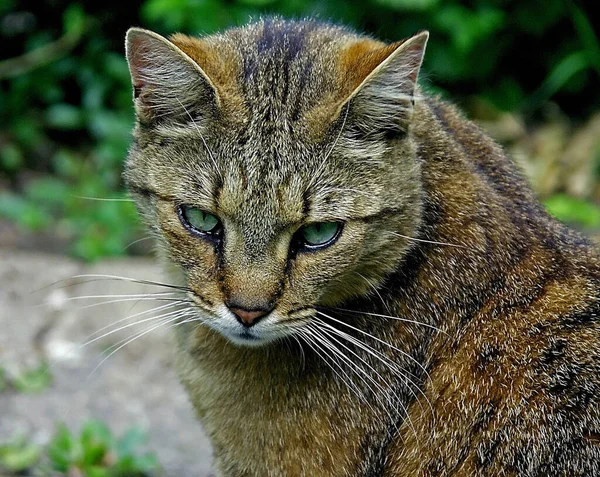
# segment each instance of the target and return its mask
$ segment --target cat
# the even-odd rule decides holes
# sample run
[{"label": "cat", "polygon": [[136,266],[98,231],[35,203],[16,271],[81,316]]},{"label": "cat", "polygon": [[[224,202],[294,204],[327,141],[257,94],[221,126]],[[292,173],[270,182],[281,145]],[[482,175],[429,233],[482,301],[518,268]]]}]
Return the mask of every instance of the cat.
[{"label": "cat", "polygon": [[417,83],[429,33],[423,32],[398,43],[386,44],[343,27],[311,20],[295,21],[271,17],[199,39],[177,33],[169,38],[134,27],[127,32],[126,51],[133,84],[136,122],[124,177],[141,214],[156,237],[159,253],[182,300],[176,332],[179,374],[213,447],[217,475],[237,477],[294,476],[600,476],[600,271],[598,254],[587,240],[550,217],[502,149],[451,104],[426,94]]}]

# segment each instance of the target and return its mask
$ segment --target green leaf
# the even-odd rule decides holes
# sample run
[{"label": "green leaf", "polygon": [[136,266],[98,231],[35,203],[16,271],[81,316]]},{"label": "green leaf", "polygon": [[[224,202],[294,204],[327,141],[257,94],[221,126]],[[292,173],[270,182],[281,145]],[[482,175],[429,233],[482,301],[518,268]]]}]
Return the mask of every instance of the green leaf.
[{"label": "green leaf", "polygon": [[77,3],[72,3],[65,11],[63,15],[63,25],[65,33],[70,36],[74,36],[78,37],[85,29],[87,18],[81,6]]},{"label": "green leaf", "polygon": [[61,423],[58,427],[48,447],[48,454],[51,464],[54,469],[65,473],[70,467],[80,461],[82,454],[80,445],[65,425]]},{"label": "green leaf", "polygon": [[0,169],[3,169],[7,171],[16,171],[22,166],[23,162],[23,154],[20,148],[16,144],[12,143],[9,143],[2,146],[0,150]]},{"label": "green leaf", "polygon": [[440,0],[376,0],[376,4],[377,3],[395,10],[402,11],[422,11],[429,10],[436,7],[440,4]]},{"label": "green leaf", "polygon": [[67,129],[65,130],[77,129],[83,127],[85,120],[82,110],[72,105],[64,103],[61,103],[50,106],[46,111],[45,116],[48,126],[57,129]]},{"label": "green leaf", "polygon": [[134,427],[126,431],[126,432],[117,442],[116,449],[119,457],[134,453],[136,447],[146,444],[147,440],[147,436],[145,432],[139,427]]},{"label": "green leaf", "polygon": [[111,450],[113,443],[113,438],[107,426],[99,421],[92,420],[87,422],[83,427],[80,438],[83,454],[83,465],[99,465],[104,461],[106,456]]},{"label": "green leaf", "polygon": [[0,393],[8,389],[9,384],[8,383],[8,379],[7,374],[4,368],[0,367]]},{"label": "green leaf", "polygon": [[547,199],[544,203],[549,212],[559,220],[566,223],[592,228],[600,227],[600,207],[593,203],[563,194],[557,194]]},{"label": "green leaf", "polygon": [[38,393],[46,389],[52,382],[52,376],[47,364],[43,363],[38,367],[24,372],[16,376],[13,380],[13,385],[15,389],[21,392],[32,393]]},{"label": "green leaf", "polygon": [[23,472],[31,468],[39,461],[41,454],[41,449],[36,445],[27,441],[26,439],[17,437],[10,442],[0,446],[0,466],[11,472]]}]

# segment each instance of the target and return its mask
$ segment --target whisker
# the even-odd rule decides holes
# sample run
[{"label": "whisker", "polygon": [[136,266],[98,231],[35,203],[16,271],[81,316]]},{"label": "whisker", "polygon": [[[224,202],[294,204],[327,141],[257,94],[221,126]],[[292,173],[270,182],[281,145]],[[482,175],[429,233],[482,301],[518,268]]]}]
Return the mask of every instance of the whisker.
[{"label": "whisker", "polygon": [[333,321],[356,331],[375,340],[376,341],[398,352],[409,359],[417,365],[425,373],[428,378],[430,378],[427,370],[421,363],[408,353],[373,335],[367,332],[345,322],[337,319],[331,316],[317,310],[317,313]]},{"label": "whisker", "polygon": [[185,106],[178,98],[176,98],[178,102],[184,110],[186,114],[187,114],[198,133],[215,168],[215,171],[220,175],[222,175],[212,152],[208,146],[207,142],[204,137],[198,125]]},{"label": "whisker", "polygon": [[[105,281],[109,280],[122,281],[146,285],[162,287],[187,292],[191,291],[188,287],[180,286],[147,280],[104,274],[78,274],[80,275],[75,275],[69,278],[64,278],[51,283],[32,291],[32,293],[35,293],[54,287],[61,289],[68,288],[98,281]],[[89,278],[91,279],[66,284],[59,287],[58,284],[76,279],[86,279]]]},{"label": "whisker", "polygon": [[155,237],[150,236],[147,236],[140,238],[131,242],[124,247],[123,250],[124,251],[128,250],[131,247],[136,244],[146,240],[150,240],[154,238]]},{"label": "whisker", "polygon": [[[335,359],[336,353],[329,342],[316,334],[317,329],[309,325],[299,332],[311,349],[315,352],[340,380],[359,400],[363,402],[374,412],[370,403],[358,386],[347,373],[339,361]],[[334,365],[340,371],[338,372],[333,366]]]},{"label": "whisker", "polygon": [[89,200],[100,201],[121,202],[133,202],[134,200],[130,198],[105,198],[91,197],[85,196],[73,195],[73,197],[80,199]]},{"label": "whisker", "polygon": [[[387,415],[390,420],[394,420],[388,408],[392,403],[387,390],[362,368],[346,356],[333,342],[334,341],[345,349],[357,358],[380,378],[383,383],[385,380],[375,369],[360,356],[342,342],[335,338],[333,334],[329,333],[326,334],[326,330],[319,328],[319,332],[323,333],[322,337],[324,341],[329,342],[341,357],[344,357],[352,366],[350,367],[357,377],[362,380],[381,407],[381,408]],[[375,389],[361,376],[361,374],[373,384],[382,394],[383,398],[379,396]],[[394,391],[390,389],[389,390],[398,398]]]},{"label": "whisker", "polygon": [[119,324],[130,319],[150,313],[155,312],[174,307],[178,305],[177,303],[168,303],[149,310],[145,310],[125,317],[107,325],[99,329],[87,336],[84,340],[88,340],[97,334],[111,327]]},{"label": "whisker", "polygon": [[[72,279],[86,278],[90,278],[94,280],[90,280],[69,285],[70,286],[104,280],[117,280],[140,284],[147,285],[156,286],[184,291],[191,291],[188,287],[180,286],[158,282],[142,279],[137,279],[128,277],[124,277],[115,275],[101,274],[80,274],[72,277]],[[55,284],[66,280],[59,280],[53,284]]]},{"label": "whisker", "polygon": [[165,330],[165,332],[177,326],[179,326],[187,323],[198,322],[200,325],[205,324],[205,320],[196,314],[194,309],[188,309],[188,314],[192,315],[191,317],[179,322],[177,322],[168,326]]},{"label": "whisker", "polygon": [[460,244],[456,244],[438,241],[435,241],[424,239],[412,237],[405,235],[392,231],[384,231],[384,232],[409,240],[423,243],[427,243],[437,245],[447,246],[465,249],[472,249],[474,248]]},{"label": "whisker", "polygon": [[170,312],[136,321],[119,327],[115,329],[109,331],[80,345],[80,349],[101,339],[125,329],[150,321],[162,319],[175,316],[175,315],[179,316],[182,314],[182,310],[175,310]]},{"label": "whisker", "polygon": [[291,335],[291,338],[295,340],[300,350],[302,358],[302,371],[304,371],[306,367],[306,359],[304,349],[298,337],[294,334],[295,335]]},{"label": "whisker", "polygon": [[[395,402],[391,397],[387,397],[383,403],[378,399],[390,420],[391,421],[395,422],[394,416],[386,409],[386,403],[392,406],[394,402],[398,403],[405,415],[414,434],[416,439],[418,440],[418,436],[409,415],[406,407],[402,402],[401,398],[393,388],[389,387],[386,389],[364,370],[357,366],[357,369],[364,373],[371,382],[386,396],[391,393],[395,399]],[[346,349],[368,367],[372,371],[376,374],[382,382],[386,382],[385,378],[371,365],[364,359],[349,347],[334,337],[331,331],[334,331],[337,335],[340,331],[330,326],[330,330],[329,337],[335,341]],[[348,339],[348,335],[344,333],[345,336],[339,335]],[[320,329],[325,333],[326,329]],[[366,351],[369,349],[362,348]],[[321,324],[325,324],[322,320]],[[402,374],[401,378],[405,378]],[[375,394],[376,400],[378,396]]]},{"label": "whisker", "polygon": [[118,347],[109,353],[90,373],[85,380],[86,381],[99,369],[101,365],[117,352],[132,342],[152,331],[162,326],[178,319],[179,316],[163,319],[158,325],[153,325],[145,330],[136,334],[132,337],[126,340],[123,340],[109,348],[108,350],[118,345]]},{"label": "whisker", "polygon": [[[362,349],[383,363],[388,369],[401,378],[413,396],[417,398],[416,394],[409,384],[419,391],[426,401],[433,415],[434,412],[433,408],[428,398],[423,391],[408,375],[418,379],[414,374],[399,367],[399,365],[391,360],[382,353],[358,339],[324,322],[318,318],[316,318],[321,324]],[[419,366],[424,372],[428,379],[431,377],[425,367],[409,354],[386,342],[375,336],[341,321],[321,313],[324,316],[364,334],[398,352]]]},{"label": "whisker", "polygon": [[350,108],[347,104],[345,108],[346,109],[342,123],[340,129],[336,138],[328,151],[325,155],[318,168],[313,175],[313,179],[311,180],[311,184],[314,184],[314,180],[318,180],[319,176],[326,165],[329,158],[335,149],[343,133],[349,113]]},{"label": "whisker", "polygon": [[340,311],[352,313],[378,317],[391,319],[404,322],[415,324],[429,328],[430,328],[449,337],[449,334],[443,330],[433,325],[427,323],[400,317],[393,316],[363,311],[354,310],[346,309],[338,307],[327,307],[329,308]]},{"label": "whisker", "polygon": [[173,296],[178,294],[178,292],[159,292],[155,293],[150,293],[128,294],[113,294],[91,295],[84,295],[72,297],[68,297],[67,300],[71,301],[76,300],[92,299],[111,298],[127,298],[131,299],[146,298],[150,299],[159,298],[169,298]]},{"label": "whisker", "polygon": [[391,310],[390,310],[388,305],[383,298],[376,286],[369,280],[364,276],[358,272],[353,272],[356,274],[364,280],[371,288],[376,294],[378,296],[384,307],[388,312],[389,313],[391,313]]}]

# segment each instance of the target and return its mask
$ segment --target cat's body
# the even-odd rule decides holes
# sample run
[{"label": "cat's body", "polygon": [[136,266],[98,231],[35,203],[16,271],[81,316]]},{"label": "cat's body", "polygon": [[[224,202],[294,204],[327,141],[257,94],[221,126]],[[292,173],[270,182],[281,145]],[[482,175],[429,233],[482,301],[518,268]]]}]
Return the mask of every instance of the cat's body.
[{"label": "cat's body", "polygon": [[[414,91],[426,38],[424,34],[390,47],[325,24],[268,20],[202,41],[176,36],[173,41],[187,56],[161,37],[137,30],[130,34],[127,50],[136,92],[137,127],[126,176],[177,280],[187,288],[205,324],[190,322],[177,327],[181,376],[213,445],[219,475],[237,477],[292,476],[600,476],[600,261],[589,243],[547,216],[500,147],[448,105]],[[334,237],[316,247],[296,244],[298,234],[314,223],[341,223]],[[218,217],[221,226],[205,232],[189,226],[184,203]]]}]

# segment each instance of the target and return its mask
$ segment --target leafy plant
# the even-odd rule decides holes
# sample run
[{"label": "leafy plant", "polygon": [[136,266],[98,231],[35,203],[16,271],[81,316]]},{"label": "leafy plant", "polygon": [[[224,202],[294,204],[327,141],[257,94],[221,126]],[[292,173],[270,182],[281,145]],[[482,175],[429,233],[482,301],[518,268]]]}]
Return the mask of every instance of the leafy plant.
[{"label": "leafy plant", "polygon": [[52,384],[52,375],[47,363],[43,362],[38,366],[24,370],[18,374],[11,376],[4,368],[0,367],[0,393],[9,389],[13,389],[19,392],[32,393],[37,393],[42,391]]},{"label": "leafy plant", "polygon": [[0,469],[3,468],[10,472],[19,473],[23,472],[33,467],[39,462],[41,455],[41,451],[40,447],[30,442],[24,436],[15,436],[9,441],[0,445]]},{"label": "leafy plant", "polygon": [[160,468],[156,456],[149,452],[142,453],[139,449],[146,444],[146,434],[138,428],[131,428],[118,438],[113,435],[106,425],[99,421],[92,420],[85,423],[78,435],[73,433],[64,425],[59,425],[48,446],[44,449],[22,436],[16,436],[0,446],[0,469],[15,473],[33,472],[37,475],[58,475],[88,477],[145,477],[157,474]]},{"label": "leafy plant", "polygon": [[31,393],[39,393],[48,387],[52,382],[52,376],[47,363],[43,363],[34,368],[26,370],[12,379],[12,385],[17,391]]},{"label": "leafy plant", "polygon": [[544,203],[548,211],[558,219],[565,223],[591,229],[600,227],[600,207],[589,201],[569,196],[565,194],[557,194],[547,199]]},{"label": "leafy plant", "polygon": [[83,427],[79,436],[75,436],[63,425],[59,426],[48,447],[48,455],[52,469],[70,475],[80,475],[88,477],[142,477],[157,471],[159,467],[156,457],[151,453],[138,454],[137,448],[146,443],[146,435],[138,428],[129,429],[121,438],[116,438],[102,422],[96,421],[89,421]]}]

